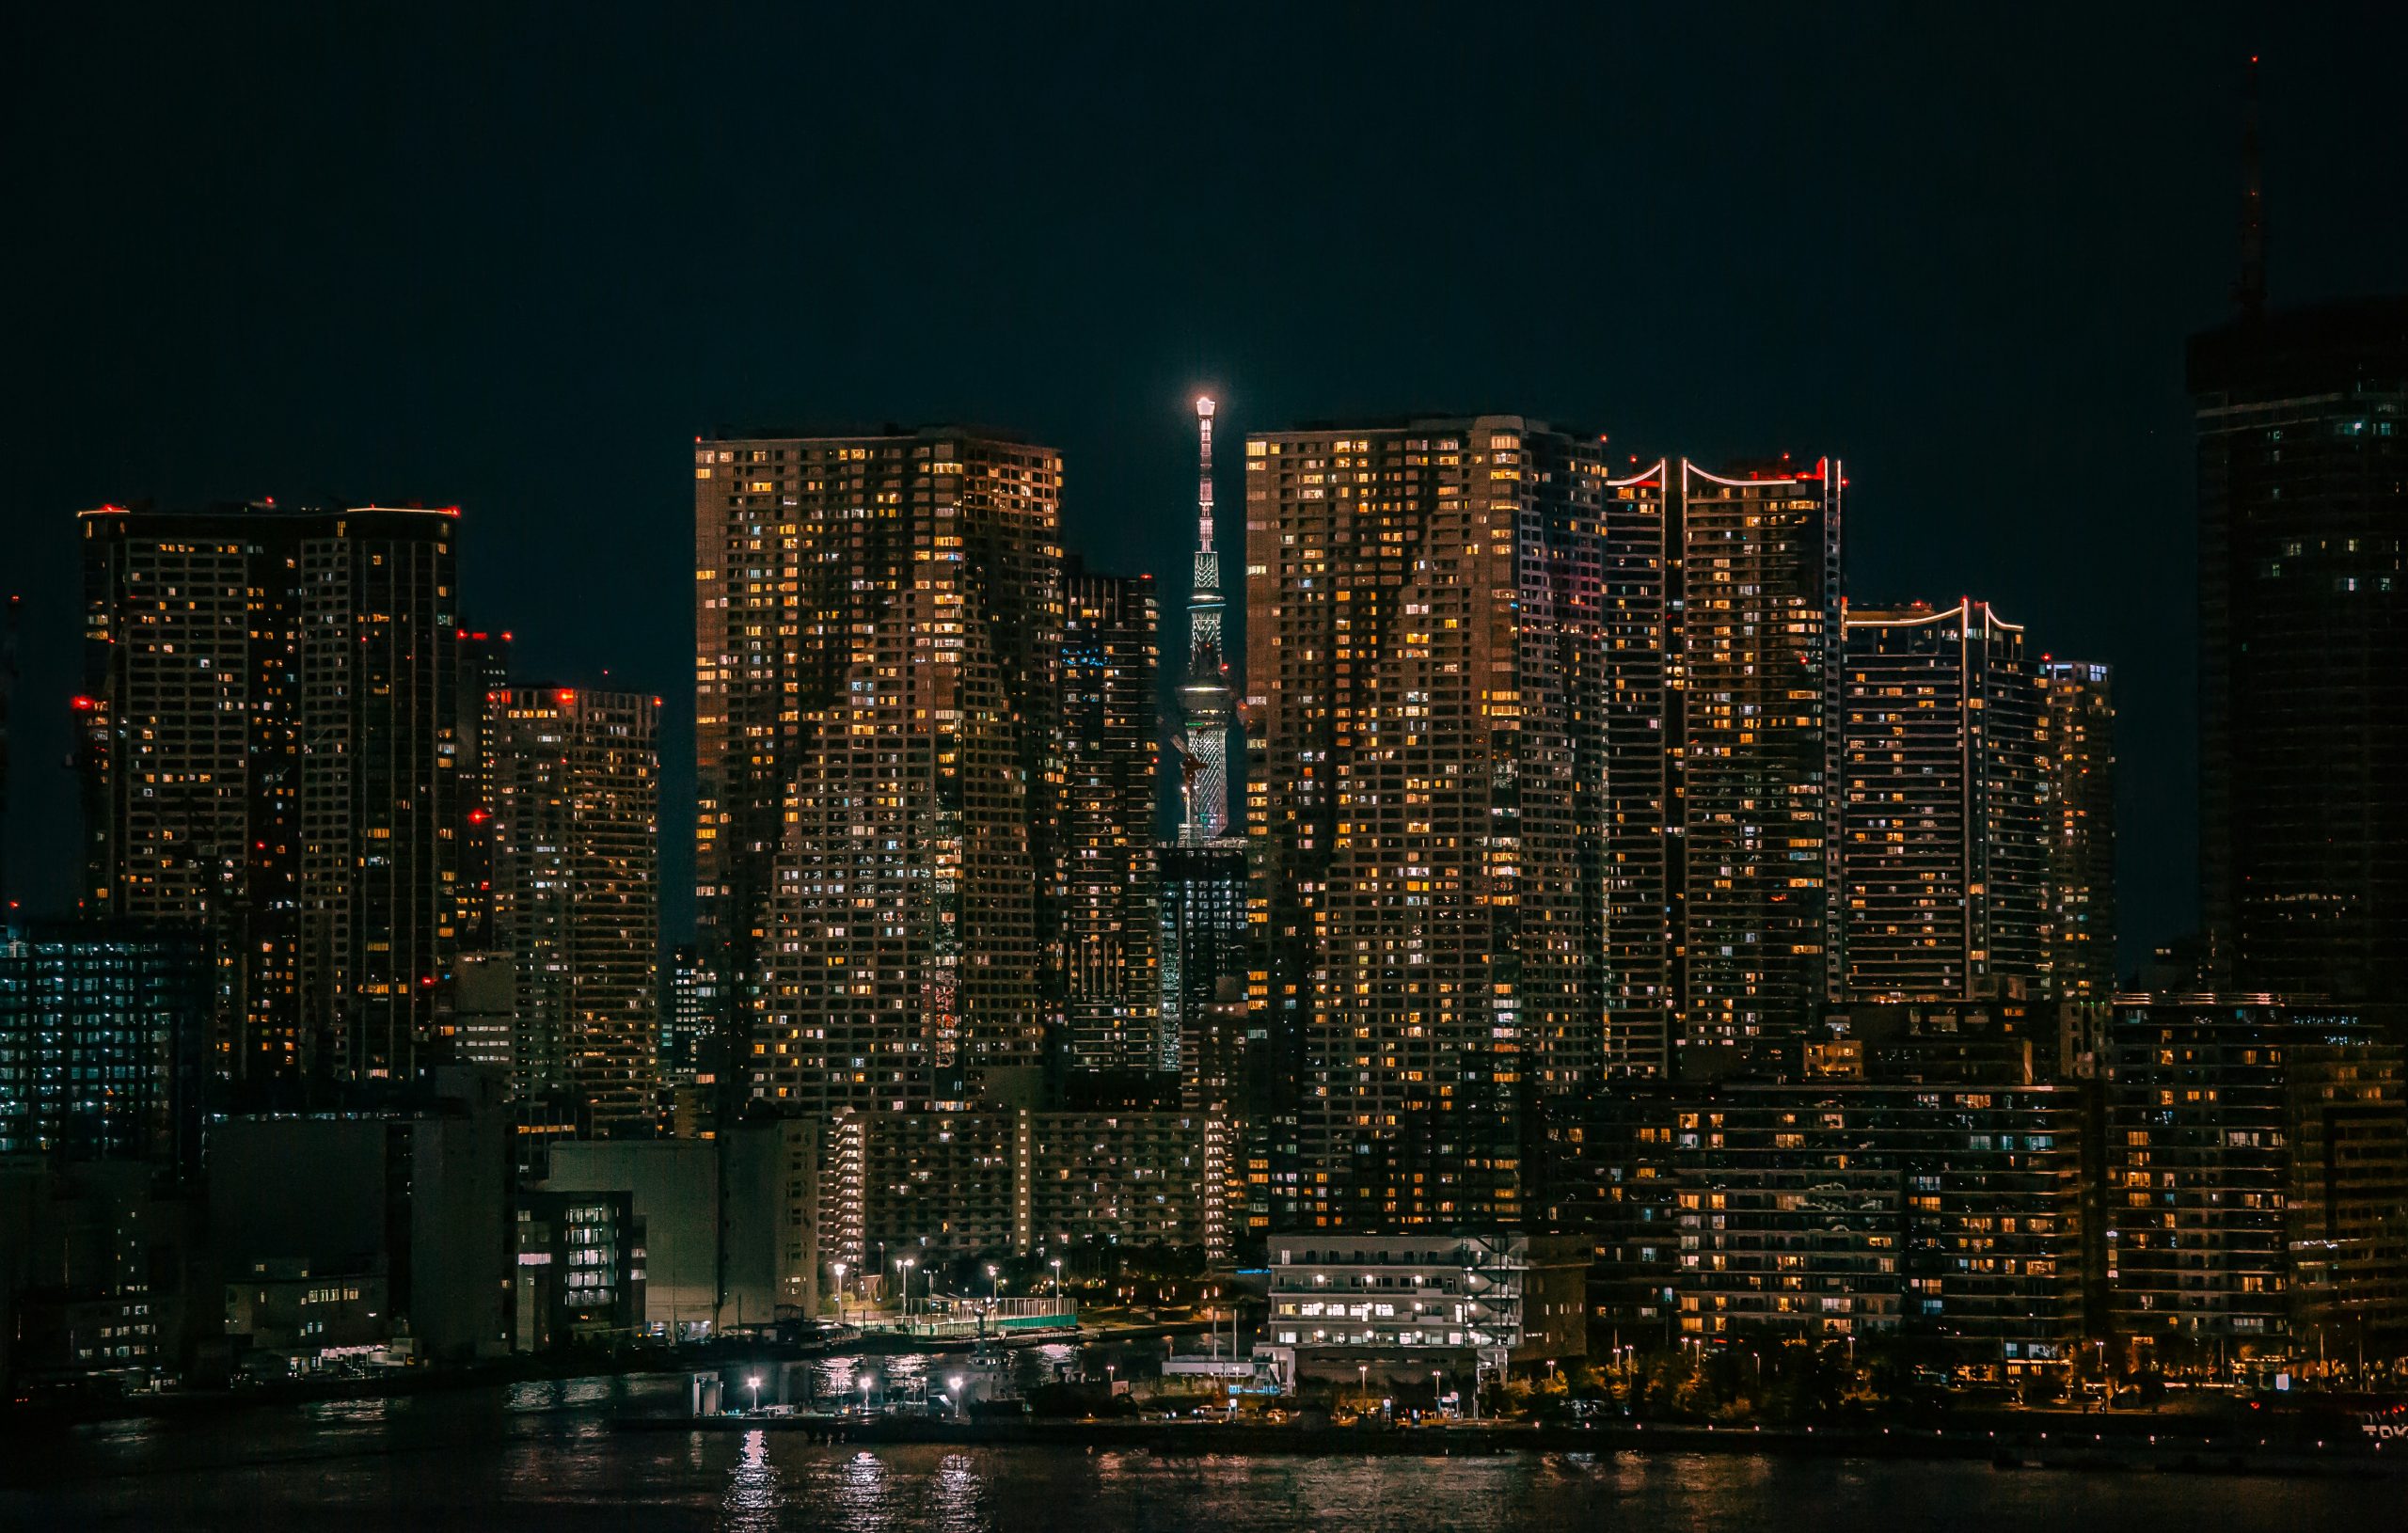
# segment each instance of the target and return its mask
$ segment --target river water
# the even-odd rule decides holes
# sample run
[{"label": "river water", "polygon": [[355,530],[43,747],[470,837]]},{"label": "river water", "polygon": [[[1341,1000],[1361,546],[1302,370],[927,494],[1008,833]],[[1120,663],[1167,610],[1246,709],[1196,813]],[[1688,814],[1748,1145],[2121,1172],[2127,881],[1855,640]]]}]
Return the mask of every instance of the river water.
[{"label": "river water", "polygon": [[613,1411],[671,1411],[685,1398],[683,1381],[605,1379],[236,1413],[203,1419],[123,1422],[0,1441],[0,1529],[337,1529],[716,1530],[1075,1529],[1075,1533],[1238,1533],[1307,1527],[1318,1533],[1501,1528],[1681,1533],[1685,1530],[1777,1528],[1782,1533],[2118,1529],[2343,1529],[2402,1526],[2401,1482],[1996,1471],[1981,1464],[1694,1456],[1511,1455],[1479,1459],[1159,1457],[1050,1448],[850,1447],[814,1446],[790,1433],[612,1432]]}]

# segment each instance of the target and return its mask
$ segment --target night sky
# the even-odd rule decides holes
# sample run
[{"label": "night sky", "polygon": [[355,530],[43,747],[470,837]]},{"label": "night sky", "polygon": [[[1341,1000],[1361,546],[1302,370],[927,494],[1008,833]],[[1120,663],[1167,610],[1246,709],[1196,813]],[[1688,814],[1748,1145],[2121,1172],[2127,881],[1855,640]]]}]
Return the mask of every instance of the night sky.
[{"label": "night sky", "polygon": [[[66,724],[79,620],[72,512],[103,501],[315,498],[461,504],[466,621],[513,631],[529,678],[629,683],[671,702],[664,842],[673,938],[689,917],[690,437],[714,426],[971,419],[1012,427],[1066,452],[1068,543],[1104,567],[1154,571],[1175,612],[1192,525],[1192,392],[1213,387],[1227,434],[1365,412],[1513,410],[1609,435],[1617,451],[1845,456],[1854,599],[1990,597],[2051,652],[2119,668],[2126,961],[2194,922],[2193,529],[2182,337],[2225,316],[2235,265],[2241,67],[2263,53],[2271,284],[2276,303],[2408,286],[2408,114],[2400,88],[2408,8],[2083,6],[2053,16],[1957,6],[1548,13],[1495,7],[1150,10],[1116,27],[1017,7],[998,17],[884,7],[874,24],[768,5],[663,20],[599,6],[382,8],[24,4],[0,20],[0,112],[7,116],[0,584],[27,597],[12,856],[29,909],[72,900],[77,852]],[[1223,452],[1224,503],[1238,503],[1239,450]],[[1223,517],[1232,569],[1243,518]]]}]

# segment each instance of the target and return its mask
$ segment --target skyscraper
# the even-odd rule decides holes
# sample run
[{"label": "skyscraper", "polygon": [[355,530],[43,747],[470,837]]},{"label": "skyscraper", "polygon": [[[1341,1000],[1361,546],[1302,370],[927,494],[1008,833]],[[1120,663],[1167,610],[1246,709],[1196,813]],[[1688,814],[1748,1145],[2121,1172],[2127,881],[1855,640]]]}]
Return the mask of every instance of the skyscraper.
[{"label": "skyscraper", "polygon": [[1680,992],[1672,892],[1683,844],[1673,817],[1678,805],[1674,741],[1682,656],[1677,629],[1680,553],[1678,506],[1668,491],[1668,465],[1661,463],[1607,483],[1601,517],[1597,720],[1603,799],[1598,818],[1602,873],[1597,908],[1605,1012],[1602,1071],[1609,1077],[1659,1076],[1669,1068]]},{"label": "skyscraper", "polygon": [[1244,842],[1226,838],[1211,846],[1165,846],[1159,849],[1161,900],[1160,945],[1163,1031],[1175,1043],[1183,1107],[1209,1112],[1228,1112],[1244,1100],[1246,1082],[1244,1076],[1249,891]]},{"label": "skyscraper", "polygon": [[1834,978],[1826,941],[1830,870],[1828,795],[1837,764],[1837,691],[1842,634],[1841,555],[1843,473],[1838,461],[1821,459],[1810,469],[1779,465],[1722,477],[1684,461],[1678,470],[1677,567],[1667,663],[1675,698],[1667,711],[1678,853],[1668,860],[1681,1071],[1711,1075],[1790,1034],[1830,996]]},{"label": "skyscraper", "polygon": [[483,951],[492,944],[494,830],[490,792],[487,782],[490,751],[485,731],[493,698],[509,686],[512,634],[461,631],[458,774],[460,813],[457,889],[459,943],[463,951]]},{"label": "skyscraper", "polygon": [[494,942],[511,958],[515,994],[513,1074],[521,1097],[572,1092],[597,1133],[626,1133],[651,1126],[657,1086],[658,803],[657,700],[631,693],[564,687],[511,687],[491,695],[485,716],[487,787],[494,820]]},{"label": "skyscraper", "polygon": [[1301,1058],[1299,1208],[1301,1225],[1422,1225],[1519,1217],[1521,1098],[1533,1081],[1570,1090],[1597,1067],[1603,1045],[1592,938],[1595,862],[1588,851],[1594,656],[1601,465],[1593,448],[1515,416],[1484,416],[1254,435],[1247,440],[1248,715],[1259,741],[1264,813],[1253,827],[1267,907],[1266,1024]]},{"label": "skyscraper", "polygon": [[2268,311],[2258,290],[2230,323],[2192,339],[2188,367],[2198,433],[2202,909],[2217,974],[2246,990],[2391,1004],[2408,994],[2408,297],[2375,298]]},{"label": "skyscraper", "polygon": [[1183,727],[1180,841],[1190,845],[1204,844],[1225,835],[1228,830],[1233,712],[1231,688],[1228,678],[1222,627],[1226,599],[1221,586],[1214,519],[1212,463],[1212,429],[1216,405],[1209,396],[1196,401],[1199,444],[1197,515],[1198,542],[1193,561],[1193,582],[1189,605],[1190,644],[1186,672],[1180,692]]},{"label": "skyscraper", "polygon": [[1859,608],[1846,613],[1841,728],[1843,772],[1838,804],[1838,909],[1846,999],[1856,1001],[1963,1001],[2016,993],[2040,980],[2047,893],[2038,688],[2020,626],[1999,620],[1988,604],[1967,600],[1950,608]]},{"label": "skyscraper", "polygon": [[280,509],[267,503],[182,514],[103,508],[82,515],[87,618],[86,694],[75,698],[87,840],[87,909],[137,922],[199,923],[214,935],[220,971],[214,1067],[234,1078],[407,1079],[434,1025],[435,990],[457,941],[460,739],[454,509]]},{"label": "skyscraper", "polygon": [[745,1093],[803,1110],[952,1099],[984,1072],[1042,1061],[1044,940],[1038,928],[1054,784],[1056,671],[1061,624],[1060,454],[990,433],[937,427],[840,436],[716,436],[694,446],[697,606],[698,901],[705,957],[721,967]]},{"label": "skyscraper", "polygon": [[2116,988],[2115,785],[2115,707],[2111,669],[2105,665],[2044,658],[2037,670],[2041,702],[2041,769],[2046,786],[2044,831],[2048,839],[2042,988],[2055,999],[2105,1002]]},{"label": "skyscraper", "polygon": [[1074,557],[1064,574],[1060,693],[1061,788],[1053,836],[1055,863],[1053,919],[1049,924],[1064,1009],[1066,1059],[1071,1069],[1151,1072],[1173,1067],[1177,1048],[1162,1028],[1158,940],[1159,877],[1155,862],[1158,611],[1150,577],[1125,577],[1091,573]]}]

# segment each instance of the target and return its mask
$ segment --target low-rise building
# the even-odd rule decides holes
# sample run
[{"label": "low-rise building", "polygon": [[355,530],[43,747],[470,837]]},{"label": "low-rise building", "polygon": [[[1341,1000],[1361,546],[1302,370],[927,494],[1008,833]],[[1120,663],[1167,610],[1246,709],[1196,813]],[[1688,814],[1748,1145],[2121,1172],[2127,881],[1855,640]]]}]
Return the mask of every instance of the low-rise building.
[{"label": "low-rise building", "polygon": [[300,1257],[254,1260],[245,1272],[230,1272],[224,1290],[226,1333],[237,1368],[272,1377],[314,1370],[341,1359],[393,1356],[394,1331],[386,1276],[381,1271],[321,1271]]},{"label": "low-rise building", "polygon": [[631,1193],[571,1193],[538,1191],[520,1194],[517,1206],[514,1350],[539,1351],[615,1334],[631,1335],[644,1326],[645,1241],[643,1222],[634,1214]]},{"label": "low-rise building", "polygon": [[656,1334],[687,1340],[725,1330],[767,1327],[782,1318],[805,1318],[817,1311],[820,1247],[822,1128],[809,1120],[790,1118],[744,1123],[710,1140],[582,1141],[555,1144],[544,1190],[556,1193],[628,1193],[632,1217],[642,1222],[646,1254],[642,1324]]},{"label": "low-rise building", "polygon": [[1584,1293],[1591,1246],[1583,1237],[1497,1232],[1374,1236],[1325,1231],[1274,1235],[1269,1241],[1269,1314],[1259,1349],[1286,1385],[1316,1380],[1429,1388],[1432,1374],[1441,1375],[1441,1384],[1476,1386],[1483,1377],[1585,1356],[1587,1334]]}]

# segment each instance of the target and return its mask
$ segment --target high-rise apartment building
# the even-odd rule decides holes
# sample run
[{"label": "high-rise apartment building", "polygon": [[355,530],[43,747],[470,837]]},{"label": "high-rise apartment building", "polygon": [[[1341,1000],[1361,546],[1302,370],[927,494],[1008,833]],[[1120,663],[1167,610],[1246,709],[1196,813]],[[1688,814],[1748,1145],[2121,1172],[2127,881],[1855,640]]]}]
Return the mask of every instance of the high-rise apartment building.
[{"label": "high-rise apartment building", "polygon": [[1052,839],[1055,861],[1050,933],[1063,1011],[1065,1062],[1072,1070],[1153,1072],[1176,1067],[1176,1040],[1162,1025],[1158,938],[1160,887],[1155,860],[1158,608],[1150,577],[1095,574],[1072,558],[1064,576],[1059,719],[1060,786]]},{"label": "high-rise apartment building", "polygon": [[1856,608],[1846,613],[1841,733],[1843,769],[1835,808],[1839,832],[1837,928],[1847,1000],[1960,1001],[2022,992],[2041,977],[2047,900],[2039,691],[2021,626],[2000,620],[1988,604],[1968,600],[1950,608]]},{"label": "high-rise apartment building", "polygon": [[496,946],[511,957],[515,996],[513,1075],[521,1097],[572,1092],[597,1133],[625,1133],[651,1126],[657,1084],[658,786],[657,699],[622,691],[512,686],[491,694],[484,718],[486,786],[494,830],[493,925]]},{"label": "high-rise apartment building", "polygon": [[745,1095],[806,1110],[955,1099],[984,1072],[1042,1062],[1046,940],[1038,924],[1050,866],[1047,826],[1059,768],[1054,746],[1061,609],[1060,454],[990,433],[934,427],[840,436],[753,435],[699,439],[694,447],[697,605],[698,900],[704,947],[725,978]]},{"label": "high-rise apartment building", "polygon": [[2408,298],[2389,297],[2267,310],[2259,265],[2233,321],[2192,339],[2188,363],[2198,436],[2202,904],[2215,971],[2238,988],[2394,1005],[2408,992]]},{"label": "high-rise apartment building", "polygon": [[1676,631],[1681,559],[1677,498],[1668,492],[1669,465],[1660,463],[1607,483],[1600,522],[1603,549],[1597,595],[1599,676],[1595,701],[1602,782],[1598,827],[1602,884],[1597,900],[1604,1014],[1603,1074],[1618,1078],[1658,1076],[1667,1071],[1678,1029],[1682,947],[1675,940],[1673,891],[1682,867],[1676,749],[1683,654]]},{"label": "high-rise apartment building", "polygon": [[434,1027],[436,989],[457,942],[461,691],[455,568],[456,510],[304,510],[254,505],[180,514],[103,508],[82,516],[87,621],[86,693],[76,699],[87,839],[87,909],[137,922],[199,923],[213,934],[221,970],[214,1066],[231,1078],[408,1079]]},{"label": "high-rise apartment building", "polygon": [[495,697],[510,686],[510,633],[462,632],[458,673],[462,698],[459,709],[459,805],[457,891],[459,944],[463,951],[484,951],[492,944],[494,840],[492,803],[488,785],[489,750],[486,733],[489,711]]},{"label": "high-rise apartment building", "polygon": [[1678,854],[1670,861],[1679,1062],[1683,1074],[1711,1076],[1793,1035],[1836,988],[1827,936],[1830,875],[1829,794],[1837,770],[1839,664],[1842,643],[1841,536],[1844,479],[1838,461],[1824,459],[1809,469],[1778,465],[1724,477],[1683,461],[1677,472],[1677,568],[1667,666],[1677,696],[1668,711]]},{"label": "high-rise apartment building", "polygon": [[2042,973],[2043,993],[2070,1002],[2104,1002],[2116,988],[2115,784],[2115,706],[2111,667],[2043,657],[2038,669],[2041,770],[2046,788],[2043,830],[2047,837]]},{"label": "high-rise apartment building", "polygon": [[1575,1089],[1603,1067],[1593,932],[1593,708],[1602,465],[1593,447],[1515,416],[1484,416],[1254,435],[1246,444],[1248,650],[1245,702],[1263,781],[1254,833],[1266,900],[1265,1026],[1301,1061],[1297,1208],[1280,1225],[1423,1226],[1520,1217],[1520,1102],[1527,1089]]}]

